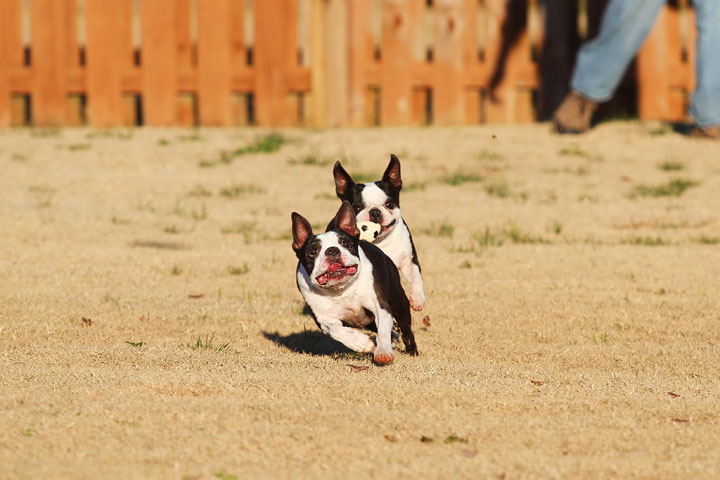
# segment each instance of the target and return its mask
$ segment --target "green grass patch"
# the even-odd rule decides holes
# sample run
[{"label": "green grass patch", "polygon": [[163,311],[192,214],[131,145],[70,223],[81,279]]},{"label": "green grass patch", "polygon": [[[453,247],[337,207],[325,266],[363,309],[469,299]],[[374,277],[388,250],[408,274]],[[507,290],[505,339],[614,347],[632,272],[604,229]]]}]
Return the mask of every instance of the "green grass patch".
[{"label": "green grass patch", "polygon": [[666,240],[659,236],[655,237],[649,236],[633,236],[623,240],[622,243],[627,245],[650,246],[660,246],[669,245],[670,243]]},{"label": "green grass patch", "polygon": [[175,265],[174,265],[172,270],[171,271],[171,275],[176,276],[178,276],[182,274],[182,270],[179,266]]},{"label": "green grass patch", "polygon": [[113,216],[111,220],[112,224],[115,225],[127,225],[130,223],[129,220],[118,218],[120,217],[114,216]]},{"label": "green grass patch", "polygon": [[287,141],[284,136],[276,132],[271,132],[271,133],[257,139],[247,146],[236,149],[233,153],[236,156],[253,153],[272,153],[278,151]]},{"label": "green grass patch", "polygon": [[190,342],[186,343],[186,347],[192,350],[208,350],[220,353],[225,350],[229,347],[229,343],[226,343],[218,345],[214,345],[214,335],[210,336],[206,335],[204,340],[199,336],[194,340]]},{"label": "green grass patch", "polygon": [[162,138],[157,141],[158,146],[161,146],[166,147],[164,146],[169,146],[171,142],[168,139]]},{"label": "green grass patch", "polygon": [[134,347],[138,348],[143,346],[145,343],[142,341],[138,342],[126,341],[125,343],[133,347]]},{"label": "green grass patch", "polygon": [[355,183],[372,183],[381,179],[376,174],[363,172],[359,172],[354,174],[353,172],[352,177]]},{"label": "green grass patch", "polygon": [[114,138],[125,141],[132,139],[134,134],[132,130],[110,129],[101,129],[99,130],[95,130],[86,134],[86,139],[93,139]]},{"label": "green grass patch", "polygon": [[67,149],[70,151],[78,151],[89,150],[92,146],[91,144],[87,143],[84,143],[80,144],[73,144],[67,145]]},{"label": "green grass patch", "polygon": [[294,165],[315,166],[320,167],[324,167],[334,164],[333,159],[329,157],[324,157],[316,152],[311,153],[307,153],[297,158],[292,158],[288,160],[288,164]]},{"label": "green grass patch", "polygon": [[203,137],[197,132],[193,132],[188,134],[178,136],[177,139],[178,140],[182,142],[198,142],[203,140]]},{"label": "green grass patch", "polygon": [[653,128],[647,131],[650,136],[663,136],[671,132],[672,130],[670,126],[666,124],[661,125]]},{"label": "green grass patch", "polygon": [[169,225],[164,228],[164,232],[170,234],[179,234],[180,232],[176,225]]},{"label": "green grass patch", "polygon": [[477,154],[477,160],[482,161],[501,161],[504,157],[500,154],[496,152],[493,152],[487,149],[483,149],[482,151]]},{"label": "green grass patch", "polygon": [[31,137],[38,138],[43,138],[59,136],[62,134],[62,130],[60,128],[52,127],[44,128],[40,128],[36,127],[29,130]]},{"label": "green grass patch", "polygon": [[701,244],[711,245],[715,245],[720,244],[720,236],[712,236],[702,235],[702,236],[695,238],[694,241]]},{"label": "green grass patch", "polygon": [[432,223],[430,227],[423,230],[419,233],[434,237],[439,237],[452,238],[454,234],[455,228],[453,225],[446,223],[442,223],[438,224]]},{"label": "green grass patch", "polygon": [[567,174],[581,176],[585,176],[590,173],[590,169],[584,166],[573,167],[571,166],[563,166],[565,167],[543,169],[544,173],[553,174]]},{"label": "green grass patch", "polygon": [[554,221],[547,225],[547,230],[552,233],[556,235],[560,235],[562,233],[563,229],[563,224],[558,221]]},{"label": "green grass patch", "polygon": [[443,443],[447,444],[458,443],[466,443],[468,442],[467,438],[463,437],[460,437],[454,434],[450,435],[444,439]]},{"label": "green grass patch", "polygon": [[659,169],[665,171],[680,171],[684,169],[684,164],[680,162],[672,161],[667,161],[659,163],[658,166]]},{"label": "green grass patch", "polygon": [[485,248],[498,246],[502,246],[505,240],[504,236],[492,231],[488,228],[485,228],[485,230],[481,232],[475,232],[470,236],[474,243],[475,243],[482,248]]},{"label": "green grass patch", "polygon": [[410,182],[406,184],[403,184],[402,190],[405,192],[420,191],[424,191],[426,188],[426,183],[422,181],[418,181],[420,182]]},{"label": "green grass patch", "polygon": [[485,184],[484,187],[485,190],[488,195],[493,196],[500,198],[507,198],[511,193],[508,184],[504,181],[497,181],[497,182]]},{"label": "green grass patch", "polygon": [[252,184],[234,184],[227,187],[220,189],[219,194],[222,196],[232,199],[238,198],[242,196],[256,194],[261,194],[265,193],[265,189],[260,186]]},{"label": "green grass patch", "polygon": [[252,243],[265,238],[265,236],[262,232],[258,230],[256,222],[252,221],[238,221],[221,228],[221,233],[223,234],[242,235],[244,243]]},{"label": "green grass patch", "polygon": [[250,270],[249,266],[245,263],[241,266],[230,266],[228,267],[228,271],[230,275],[242,275],[247,274]]},{"label": "green grass patch", "polygon": [[25,162],[29,159],[28,158],[26,155],[18,153],[13,153],[11,156],[11,160],[18,162]]},{"label": "green grass patch", "polygon": [[699,185],[699,182],[692,180],[680,178],[675,178],[664,184],[656,185],[637,185],[629,194],[629,198],[648,197],[680,196],[687,190],[695,186]]},{"label": "green grass patch", "polygon": [[202,186],[202,185],[198,185],[186,193],[186,196],[193,197],[210,197],[212,196],[212,192],[208,189]]},{"label": "green grass patch", "polygon": [[441,182],[450,185],[454,186],[458,186],[467,183],[475,183],[483,181],[485,179],[480,175],[470,173],[460,172],[455,172],[444,176],[441,180]]},{"label": "green grass patch", "polygon": [[558,155],[563,156],[574,156],[586,158],[590,158],[592,154],[582,149],[579,145],[575,144],[570,145],[562,148],[558,151]]},{"label": "green grass patch", "polygon": [[230,474],[222,472],[219,472],[214,474],[215,477],[221,480],[238,480],[238,479],[237,475]]},{"label": "green grass patch", "polygon": [[547,244],[551,242],[538,235],[534,235],[530,233],[524,231],[517,225],[512,225],[503,231],[504,234],[508,239],[514,243],[519,244]]}]

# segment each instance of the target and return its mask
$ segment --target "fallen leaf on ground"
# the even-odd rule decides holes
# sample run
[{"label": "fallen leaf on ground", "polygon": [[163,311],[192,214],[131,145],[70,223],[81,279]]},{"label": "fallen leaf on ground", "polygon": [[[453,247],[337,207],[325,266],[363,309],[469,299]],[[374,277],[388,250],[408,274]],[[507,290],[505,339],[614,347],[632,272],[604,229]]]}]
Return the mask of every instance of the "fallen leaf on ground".
[{"label": "fallen leaf on ground", "polygon": [[361,371],[369,369],[369,366],[365,366],[349,364],[345,364],[351,368],[351,371]]},{"label": "fallen leaf on ground", "polygon": [[429,437],[423,435],[420,439],[421,442],[425,443],[429,443],[433,442],[433,438]]},{"label": "fallen leaf on ground", "polygon": [[670,391],[668,391],[667,394],[672,397],[675,398],[682,396],[674,392]]},{"label": "fallen leaf on ground", "polygon": [[431,325],[430,321],[429,316],[426,315],[423,319],[423,324],[428,327],[432,326]]},{"label": "fallen leaf on ground", "polygon": [[386,434],[385,433],[384,438],[390,442],[395,443],[397,442],[397,439],[395,435],[390,434]]},{"label": "fallen leaf on ground", "polygon": [[543,385],[543,382],[541,381],[534,380],[530,380],[531,384],[536,385],[534,386],[539,386]]},{"label": "fallen leaf on ground", "polygon": [[90,318],[82,317],[82,320],[85,326],[89,326],[88,327],[92,325],[92,320]]},{"label": "fallen leaf on ground", "polygon": [[676,423],[688,423],[689,421],[688,419],[674,418],[672,418],[672,421]]},{"label": "fallen leaf on ground", "polygon": [[204,297],[204,294],[188,294],[188,297],[192,299],[198,299]]}]

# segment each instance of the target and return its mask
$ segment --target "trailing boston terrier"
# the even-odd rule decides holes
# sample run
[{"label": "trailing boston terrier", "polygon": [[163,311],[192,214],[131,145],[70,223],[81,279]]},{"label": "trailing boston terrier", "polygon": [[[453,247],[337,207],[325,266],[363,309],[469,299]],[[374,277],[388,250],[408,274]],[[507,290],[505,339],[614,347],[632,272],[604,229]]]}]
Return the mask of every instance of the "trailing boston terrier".
[{"label": "trailing boston terrier", "polygon": [[345,170],[339,161],[335,163],[333,171],[337,195],[341,200],[350,202],[355,213],[357,222],[372,222],[380,225],[380,231],[372,243],[380,248],[393,261],[410,285],[409,301],[413,310],[422,310],[425,305],[425,297],[420,265],[410,231],[401,215],[399,197],[402,186],[400,161],[391,153],[390,161],[380,181],[361,184],[357,184]]},{"label": "trailing boston terrier", "polygon": [[[394,359],[392,344],[392,326],[397,322],[407,354],[418,355],[417,348],[411,326],[410,304],[401,285],[399,273],[392,260],[373,244],[359,239],[360,235],[352,206],[347,202],[343,202],[332,223],[335,227],[315,236],[308,221],[298,213],[292,212],[293,249],[299,259],[296,275],[297,286],[321,330],[354,351],[361,352],[374,352],[374,359],[377,364],[390,364]],[[368,335],[356,329],[361,327],[377,332],[375,345]]]}]

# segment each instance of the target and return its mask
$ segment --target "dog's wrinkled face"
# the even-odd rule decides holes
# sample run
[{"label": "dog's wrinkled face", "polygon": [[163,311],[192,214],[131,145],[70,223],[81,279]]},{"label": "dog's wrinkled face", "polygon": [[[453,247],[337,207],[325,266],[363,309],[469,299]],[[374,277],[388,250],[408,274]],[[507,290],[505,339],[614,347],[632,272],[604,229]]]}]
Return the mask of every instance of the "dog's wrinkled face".
[{"label": "dog's wrinkled face", "polygon": [[386,237],[400,221],[401,217],[399,202],[399,196],[402,185],[400,163],[396,155],[391,155],[390,161],[381,180],[372,183],[356,184],[340,163],[336,162],[333,172],[336,186],[336,194],[342,200],[350,203],[356,216],[356,222],[373,222],[380,225],[380,232],[374,242],[379,241]]},{"label": "dog's wrinkled face", "polygon": [[293,243],[293,248],[298,258],[308,274],[313,285],[319,288],[332,289],[342,289],[356,278],[360,262],[358,252],[359,232],[357,228],[353,211],[349,203],[344,201],[335,218],[337,229],[317,235],[313,235],[310,225],[303,217],[296,213],[292,213]]}]

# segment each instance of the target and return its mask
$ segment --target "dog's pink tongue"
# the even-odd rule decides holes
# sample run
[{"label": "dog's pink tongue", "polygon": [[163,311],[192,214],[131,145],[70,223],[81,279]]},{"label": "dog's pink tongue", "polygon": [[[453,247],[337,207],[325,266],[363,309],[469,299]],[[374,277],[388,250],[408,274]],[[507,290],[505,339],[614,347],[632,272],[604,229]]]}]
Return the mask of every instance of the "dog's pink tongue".
[{"label": "dog's pink tongue", "polygon": [[336,263],[331,264],[328,269],[327,271],[330,272],[335,272],[339,271],[342,267],[340,263],[334,262]]}]

